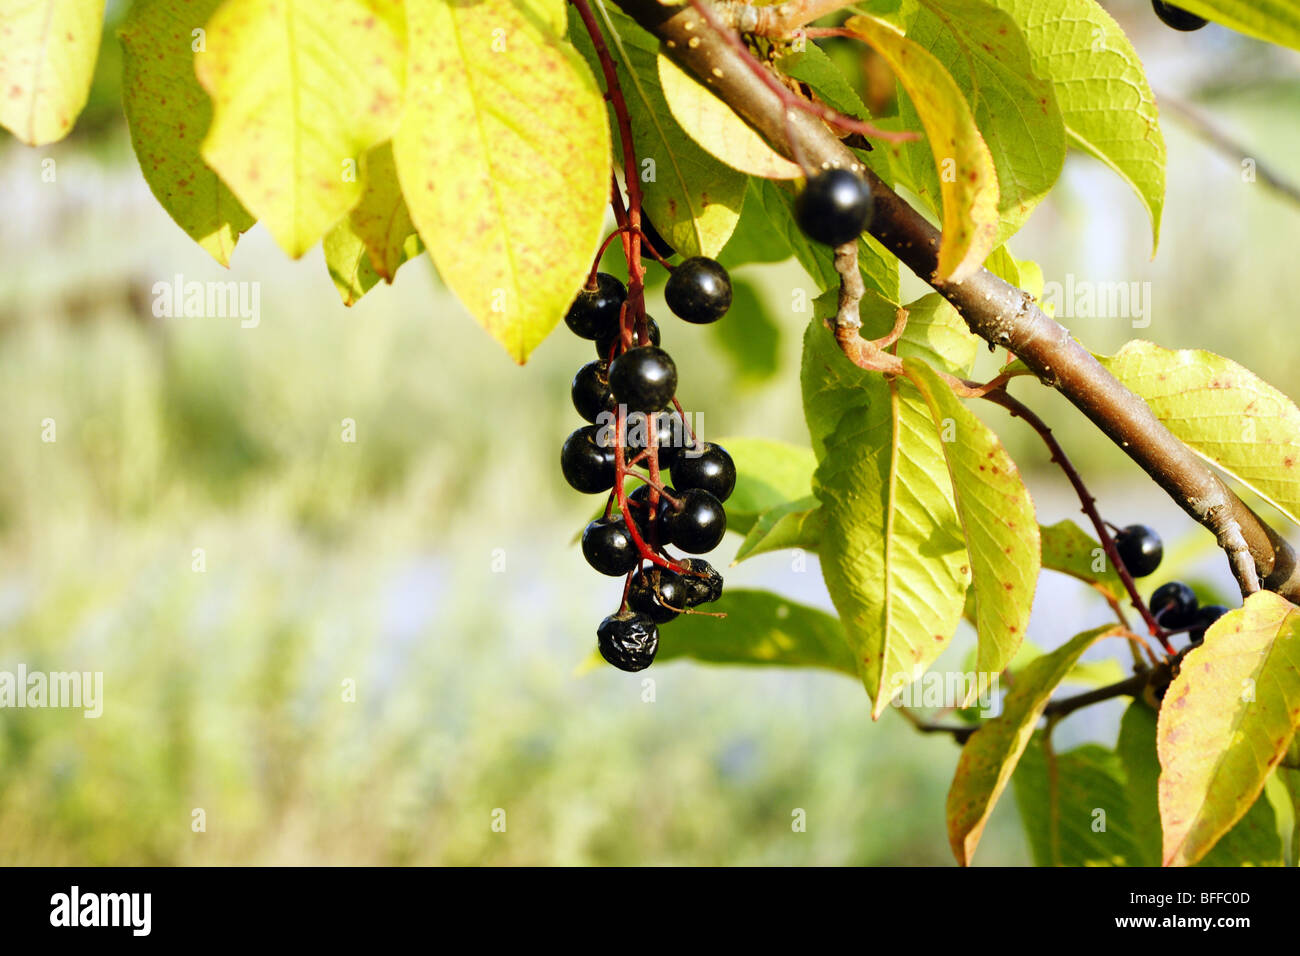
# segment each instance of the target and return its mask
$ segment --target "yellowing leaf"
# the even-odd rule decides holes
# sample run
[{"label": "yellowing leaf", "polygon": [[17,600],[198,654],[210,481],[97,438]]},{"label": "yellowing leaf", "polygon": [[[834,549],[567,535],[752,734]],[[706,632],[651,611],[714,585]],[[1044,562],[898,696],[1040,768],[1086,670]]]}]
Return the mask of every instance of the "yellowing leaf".
[{"label": "yellowing leaf", "polygon": [[[824,441],[825,453],[814,478],[814,492],[821,504],[824,527],[819,550],[825,582],[841,619],[873,707],[873,717],[878,717],[901,690],[923,673],[945,649],[960,620],[971,571],[939,440],[924,403],[909,383],[864,374],[860,404],[848,406]],[[814,322],[807,334],[832,341],[806,348],[806,364],[810,349],[835,350],[831,333]]]},{"label": "yellowing leaf", "polygon": [[1142,340],[1127,343],[1117,354],[1100,360],[1124,385],[1144,399],[1164,425],[1194,451],[1257,492],[1293,520],[1300,524],[1300,410],[1290,398],[1232,360],[1201,350],[1171,351]]},{"label": "yellowing leaf", "polygon": [[976,272],[997,244],[999,220],[999,187],[992,155],[980,133],[966,98],[944,66],[929,52],[906,38],[887,22],[870,16],[853,16],[845,26],[874,48],[891,68],[913,103],[924,127],[939,176],[943,211],[942,234],[936,277],[941,281],[960,282]]},{"label": "yellowing leaf", "polygon": [[0,123],[28,145],[42,145],[62,139],[71,129],[87,99],[98,53],[105,5],[104,0],[6,0],[0,25]]},{"label": "yellowing leaf", "polygon": [[206,25],[206,52],[196,55],[196,74],[213,101],[212,122],[202,146],[202,156],[290,256],[300,257],[358,201],[362,190],[359,168],[366,150],[390,136],[401,108],[405,31],[401,5],[395,0],[226,0]]},{"label": "yellowing leaf", "polygon": [[414,0],[407,4],[411,57],[405,108],[392,151],[411,216],[443,279],[473,316],[521,364],[559,321],[581,287],[599,243],[610,186],[610,148],[602,94],[590,72],[555,29],[562,0],[487,0],[469,5],[444,0]]},{"label": "yellowing leaf", "polygon": [[905,359],[903,368],[924,397],[939,436],[955,495],[955,501],[971,563],[978,643],[977,670],[985,674],[999,674],[1008,666],[1025,636],[1040,568],[1039,534],[1033,503],[1016,466],[994,433],[969,410],[930,366],[917,359]]},{"label": "yellowing leaf", "polygon": [[[1033,68],[1031,52],[1019,27],[1007,14],[984,0],[920,0],[907,23],[906,38],[931,52],[947,69],[969,102],[981,134],[993,158],[998,178],[1000,223],[999,242],[1016,232],[1058,179],[1067,153],[1065,127],[1052,84]],[[926,179],[932,183],[936,177],[934,167],[927,162]]]},{"label": "yellowing leaf", "polygon": [[988,721],[973,734],[963,748],[948,796],[946,810],[949,840],[958,864],[969,865],[990,813],[1010,779],[1018,761],[1032,738],[1037,724],[1053,692],[1085,651],[1098,639],[1114,631],[1114,627],[1103,627],[1079,634],[1058,649],[1030,663],[1017,675],[1015,684],[1005,698],[1001,715]]},{"label": "yellowing leaf", "polygon": [[400,188],[390,142],[384,142],[368,151],[364,165],[364,189],[360,200],[348,215],[347,224],[360,238],[369,253],[369,260],[377,275],[391,284],[397,270],[404,262],[418,254],[420,242]]},{"label": "yellowing leaf", "polygon": [[1158,720],[1159,802],[1163,833],[1163,864],[1188,865],[1197,862],[1252,807],[1273,768],[1282,761],[1300,724],[1300,609],[1273,592],[1260,591],[1247,598],[1243,607],[1224,616],[1207,631],[1203,644],[1184,657],[1178,675],[1165,693]]},{"label": "yellowing leaf", "polygon": [[792,179],[804,176],[802,169],[772,149],[762,137],[730,108],[715,96],[702,84],[661,53],[658,57],[658,69],[661,88],[673,116],[688,135],[712,155],[733,168],[749,174],[766,178]]},{"label": "yellowing leaf", "polygon": [[123,101],[132,141],[143,175],[160,204],[191,238],[223,265],[227,265],[239,236],[254,224],[254,220],[199,153],[212,119],[212,103],[195,76],[194,29],[208,20],[221,0],[202,0],[182,8],[170,0],[138,0],[131,7],[119,35],[123,46]]},{"label": "yellowing leaf", "polygon": [[1272,43],[1300,49],[1300,10],[1293,0],[1188,0],[1176,4],[1191,12],[1223,24],[1251,36]]}]

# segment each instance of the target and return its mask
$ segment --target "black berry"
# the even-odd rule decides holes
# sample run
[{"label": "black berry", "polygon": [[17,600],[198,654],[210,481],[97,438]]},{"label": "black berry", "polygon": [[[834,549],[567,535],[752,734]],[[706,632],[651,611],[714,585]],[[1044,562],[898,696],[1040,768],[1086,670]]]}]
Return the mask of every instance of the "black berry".
[{"label": "black berry", "polygon": [[812,240],[831,246],[839,246],[859,236],[871,221],[873,210],[873,200],[870,188],[863,178],[846,169],[830,169],[818,173],[809,179],[794,203],[795,218],[801,230]]},{"label": "black berry", "polygon": [[611,489],[615,479],[615,453],[613,444],[606,439],[608,430],[594,424],[581,427],[570,434],[563,444],[561,454],[561,468],[566,481],[576,490],[586,493],[597,493]]},{"label": "black berry", "polygon": [[649,416],[642,412],[633,412],[627,416],[627,447],[635,454],[646,448],[648,438],[653,438],[658,448],[658,464],[660,469],[676,468],[684,447],[685,430],[680,417],[671,412],[661,411]]},{"label": "black berry", "polygon": [[633,348],[618,356],[610,365],[609,380],[615,399],[633,411],[658,411],[668,405],[677,390],[677,367],[667,352],[655,346]]},{"label": "black berry", "polygon": [[692,257],[679,264],[672,272],[666,284],[664,292],[665,299],[671,311],[680,318],[695,324],[707,324],[717,321],[726,313],[732,301],[732,288],[727,270],[714,260],[704,257]]},{"label": "black berry", "polygon": [[1163,556],[1163,544],[1158,534],[1146,525],[1131,525],[1124,528],[1116,534],[1114,539],[1120,557],[1125,567],[1133,577],[1144,577],[1150,575],[1158,568]]},{"label": "black berry", "polygon": [[667,259],[675,255],[675,250],[661,235],[650,220],[643,209],[641,216],[641,227],[644,239],[648,241],[660,258]]},{"label": "black berry", "polygon": [[684,450],[672,468],[672,477],[675,487],[681,490],[698,489],[708,492],[720,502],[726,501],[734,489],[736,480],[736,471],[734,463],[728,452],[719,445],[705,442],[697,455],[692,450]]},{"label": "black berry", "polygon": [[583,419],[592,423],[597,423],[602,412],[614,412],[616,406],[608,380],[608,363],[597,360],[586,364],[576,373],[571,386],[571,395],[574,406]]},{"label": "black berry", "polygon": [[1198,30],[1207,25],[1207,20],[1182,8],[1160,0],[1153,0],[1153,9],[1158,18],[1168,26],[1178,31],[1187,32]]},{"label": "black berry", "polygon": [[665,623],[678,616],[685,607],[686,590],[681,576],[674,571],[654,566],[637,572],[632,577],[628,591],[628,604],[634,610],[645,615],[656,623]]},{"label": "black berry", "polygon": [[722,596],[724,582],[721,574],[714,569],[706,560],[698,558],[689,558],[682,562],[687,572],[680,575],[684,583],[686,607],[693,607],[718,600]]},{"label": "black berry", "polygon": [[614,667],[630,672],[643,670],[653,662],[658,648],[658,630],[654,622],[645,615],[628,610],[605,618],[597,628],[598,648],[602,657]]},{"label": "black berry", "polygon": [[590,565],[600,573],[611,576],[622,576],[632,571],[638,564],[640,557],[626,524],[621,516],[608,519],[599,519],[588,524],[584,530],[581,543],[584,556]]},{"label": "black berry", "polygon": [[691,489],[680,494],[679,507],[668,510],[664,518],[664,529],[670,542],[687,553],[700,554],[712,551],[721,541],[726,531],[726,514],[721,502],[709,492],[699,489]]},{"label": "black berry", "polygon": [[1195,623],[1199,603],[1196,595],[1190,587],[1181,582],[1173,581],[1162,585],[1153,592],[1148,606],[1160,625],[1167,629],[1175,630],[1187,627]]},{"label": "black berry", "polygon": [[574,333],[585,339],[595,340],[617,331],[621,307],[626,297],[626,289],[620,279],[605,273],[597,273],[597,289],[593,290],[583,288],[571,305],[565,317],[565,322]]},{"label": "black berry", "polygon": [[[616,326],[613,330],[597,339],[596,344],[597,355],[602,359],[609,359],[619,336],[619,330]],[[650,343],[657,347],[661,341],[661,333],[656,321],[651,317],[647,317],[648,334]],[[634,343],[638,340],[634,337]]]},{"label": "black berry", "polygon": [[[644,531],[648,526],[649,520],[649,496],[652,486],[645,484],[641,484],[628,495],[628,503],[632,518],[638,530]],[[661,522],[669,507],[668,500],[664,495],[660,494],[656,511],[656,521]],[[676,493],[670,487],[665,490],[669,496],[676,497]]]},{"label": "black berry", "polygon": [[1229,612],[1229,608],[1216,604],[1199,607],[1193,621],[1193,625],[1189,632],[1189,636],[1192,644],[1202,644],[1206,630],[1220,618]]}]

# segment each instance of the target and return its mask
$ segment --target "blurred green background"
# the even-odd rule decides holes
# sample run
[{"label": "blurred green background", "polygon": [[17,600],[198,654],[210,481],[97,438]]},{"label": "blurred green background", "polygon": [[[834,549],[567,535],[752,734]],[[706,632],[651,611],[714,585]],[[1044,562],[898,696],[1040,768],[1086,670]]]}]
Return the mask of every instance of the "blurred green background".
[{"label": "blurred green background", "polygon": [[[567,382],[591,348],[560,331],[520,370],[471,322],[421,259],[349,311],[340,305],[318,251],[291,263],[258,227],[243,239],[228,273],[190,243],[153,200],[137,171],[118,108],[116,40],[108,38],[91,104],[72,139],[40,151],[0,142],[0,252],[0,651],[0,669],[103,671],[105,703],[101,719],[66,710],[0,710],[0,863],[948,864],[942,804],[958,751],[948,739],[918,736],[893,713],[872,724],[862,688],[839,675],[666,664],[641,675],[582,670],[599,620],[617,601],[619,583],[591,573],[571,541],[593,507],[559,478],[558,443],[576,425]],[[1104,352],[1133,337],[1225,352],[1297,396],[1294,272],[1300,213],[1169,116],[1170,188],[1160,255],[1152,262],[1146,217],[1125,186],[1093,160],[1072,157],[1059,187],[1012,246],[1054,278],[1151,282],[1154,312],[1149,329],[1115,318],[1069,322],[1085,344]],[[714,330],[676,323],[654,298],[690,407],[704,412],[706,435],[753,434],[806,442],[797,383],[799,336],[810,315],[792,311],[792,289],[813,287],[794,265],[740,269],[737,308]],[[1300,181],[1300,72],[1296,57],[1213,28],[1188,36],[1159,28],[1146,2],[1108,5],[1133,36],[1159,92],[1192,101],[1267,163]],[[1233,592],[1210,540],[1064,404],[1029,382],[1016,392],[1044,409],[1116,523],[1145,520],[1160,528],[1174,557],[1150,586],[1179,571],[1207,595]],[[260,282],[261,325],[220,318],[154,318],[152,286],[181,274],[186,280]],[[1043,579],[1032,636],[1047,647],[1105,619],[1105,609],[1064,579]],[[1026,470],[1045,524],[1078,510],[1025,428],[989,415]],[[761,586],[828,608],[815,563],[799,573],[781,553],[733,568],[728,585]],[[1027,863],[1028,853],[1009,794],[986,831],[978,863]],[[1064,742],[1113,739],[1119,705],[1074,716],[1058,730]],[[807,812],[807,832],[791,832],[794,809]],[[341,441],[344,419],[355,421],[356,443]],[[491,829],[496,809],[506,811],[506,832]],[[41,441],[49,418],[58,440]]]}]

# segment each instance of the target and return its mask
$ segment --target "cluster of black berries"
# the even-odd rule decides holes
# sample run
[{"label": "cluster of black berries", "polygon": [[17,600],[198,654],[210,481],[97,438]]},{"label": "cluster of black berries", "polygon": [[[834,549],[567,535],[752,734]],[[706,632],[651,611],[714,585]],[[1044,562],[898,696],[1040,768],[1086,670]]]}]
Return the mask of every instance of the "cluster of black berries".
[{"label": "cluster of black berries", "polygon": [[[1230,610],[1221,604],[1200,606],[1197,596],[1189,586],[1174,580],[1160,586],[1152,593],[1148,606],[1157,623],[1167,631],[1186,631],[1193,646],[1202,643],[1206,629]],[[1130,525],[1117,532],[1114,539],[1120,557],[1132,577],[1147,577],[1157,569],[1163,557],[1163,545],[1158,533],[1146,525]]]},{"label": "cluster of black berries", "polygon": [[1153,9],[1158,18],[1168,26],[1178,31],[1187,32],[1198,30],[1207,25],[1207,20],[1180,7],[1162,0],[1153,0]]},{"label": "cluster of black berries", "polygon": [[[695,607],[720,598],[723,577],[704,559],[672,557],[667,545],[695,555],[711,552],[722,540],[727,526],[723,503],[735,488],[736,472],[731,456],[721,446],[696,439],[687,427],[676,399],[677,369],[670,355],[660,347],[660,329],[651,317],[633,315],[625,286],[614,276],[598,272],[594,288],[583,289],[569,309],[565,323],[580,337],[595,341],[598,359],[583,366],[573,378],[571,399],[587,423],[568,436],[560,454],[564,477],[578,492],[609,494],[604,516],[588,524],[582,535],[582,551],[589,564],[603,575],[628,576],[619,612],[604,618],[597,631],[599,652],[610,664],[629,672],[649,667],[658,649],[658,626]],[[730,307],[732,292],[727,270],[711,259],[695,256],[675,266],[664,290],[669,308],[682,319],[699,325],[717,321]],[[642,482],[625,494],[624,478]],[[664,472],[671,472],[671,485],[664,481]]]}]

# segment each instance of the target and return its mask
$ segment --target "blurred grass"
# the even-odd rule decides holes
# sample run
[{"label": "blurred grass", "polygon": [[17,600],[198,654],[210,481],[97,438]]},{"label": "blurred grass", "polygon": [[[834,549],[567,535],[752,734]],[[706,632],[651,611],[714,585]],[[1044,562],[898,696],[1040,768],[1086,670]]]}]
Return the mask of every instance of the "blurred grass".
[{"label": "blurred grass", "polygon": [[[570,542],[591,504],[562,486],[555,460],[559,441],[574,425],[567,380],[592,349],[558,333],[523,371],[513,366],[417,261],[350,312],[339,306],[317,253],[292,264],[257,229],[243,240],[230,273],[216,267],[158,210],[129,158],[120,127],[108,122],[98,136],[37,151],[0,149],[0,187],[12,214],[0,228],[0,254],[18,265],[0,275],[0,669],[103,670],[106,709],[98,721],[62,710],[0,710],[0,863],[481,863],[948,864],[942,804],[957,752],[947,739],[919,736],[890,713],[872,725],[862,688],[838,676],[666,664],[644,675],[575,674],[619,585],[595,578]],[[1290,259],[1300,233],[1297,211],[1243,185],[1199,145],[1172,131],[1173,187],[1161,258],[1148,267],[1148,234],[1136,203],[1089,160],[1072,161],[1064,183],[1014,247],[1043,261],[1048,277],[1151,279],[1160,311],[1149,331],[1097,319],[1074,330],[1102,351],[1134,335],[1223,350],[1296,395],[1294,337],[1263,334],[1291,310]],[[797,271],[752,267],[726,329],[686,328],[652,300],[706,434],[759,434],[805,442],[796,383],[803,316],[789,309]],[[1230,579],[1185,518],[1075,418],[1049,401],[1047,413],[1117,521],[1155,520],[1206,587],[1229,593]],[[179,274],[187,279],[261,281],[261,325],[243,330],[235,319],[153,319],[150,288]],[[1096,607],[1059,580],[1045,578],[1032,636],[1047,647],[1096,620]],[[733,570],[728,579],[826,605],[820,580],[773,554]],[[995,420],[1024,464],[1045,522],[1075,511],[1030,434]],[[1277,110],[1258,97],[1242,99],[1235,121],[1277,160],[1293,156]],[[1028,862],[1011,799],[999,806],[980,849],[980,864]],[[1061,727],[1065,739],[1113,735],[1113,714]],[[39,181],[41,158],[58,160],[58,184]],[[115,93],[100,83],[91,106],[107,111]],[[790,831],[795,808],[807,811],[807,833]],[[1217,229],[1199,228],[1206,208],[1219,211]],[[344,419],[356,422],[357,443],[341,441]],[[506,810],[506,833],[491,830],[494,809]],[[58,441],[42,442],[43,420],[54,419]],[[206,832],[190,829],[195,809],[205,812]]]}]

